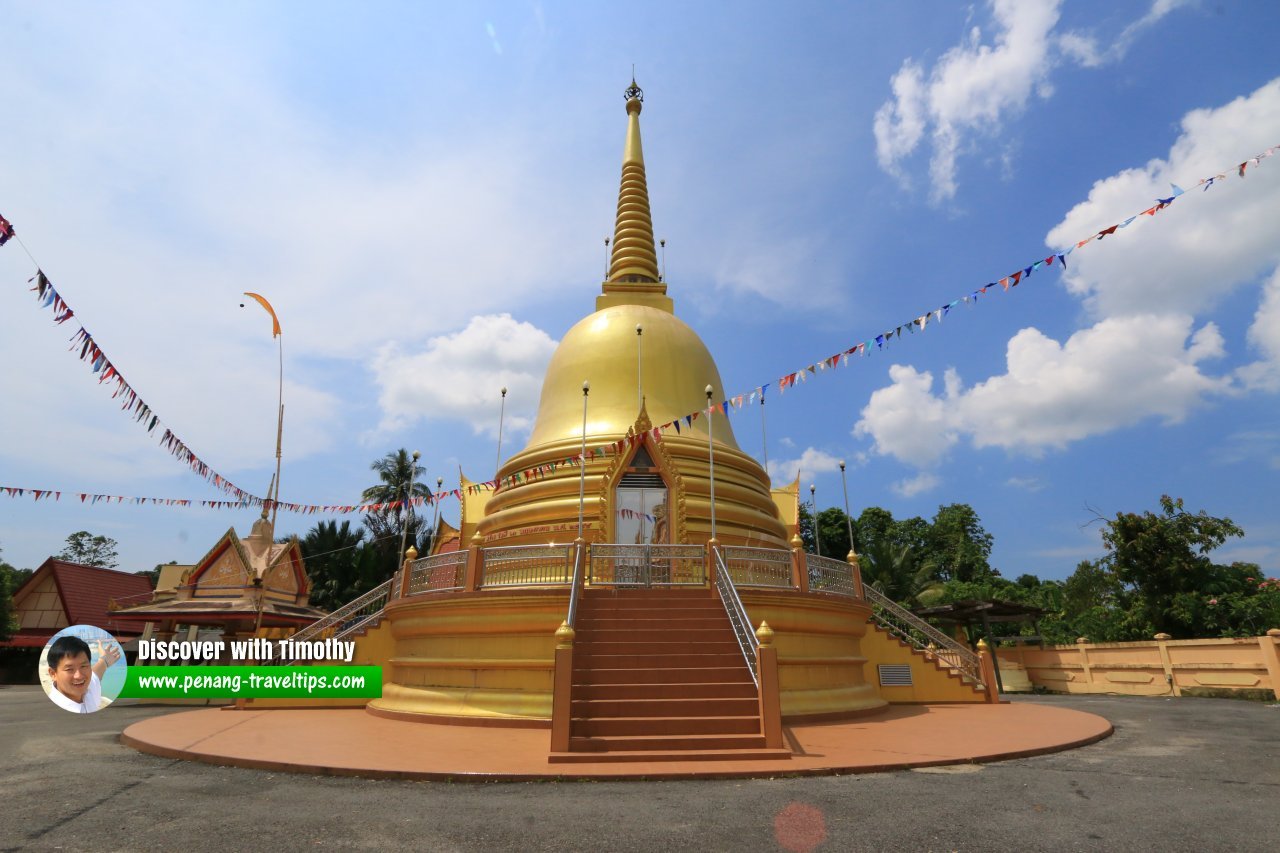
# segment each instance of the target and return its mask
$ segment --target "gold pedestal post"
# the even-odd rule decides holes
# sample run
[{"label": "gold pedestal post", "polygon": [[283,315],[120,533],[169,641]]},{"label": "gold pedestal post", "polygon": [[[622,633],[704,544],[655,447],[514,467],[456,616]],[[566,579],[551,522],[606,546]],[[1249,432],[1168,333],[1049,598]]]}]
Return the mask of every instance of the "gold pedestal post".
[{"label": "gold pedestal post", "polygon": [[483,582],[483,539],[477,531],[470,541],[464,575],[464,592],[475,592]]},{"label": "gold pedestal post", "polygon": [[756,651],[759,686],[759,704],[762,728],[766,748],[781,748],[783,743],[777,651],[773,644],[775,634],[765,620],[756,631],[757,647]]},{"label": "gold pedestal post", "polygon": [[551,752],[568,752],[571,733],[572,703],[573,649],[575,630],[565,620],[555,633],[556,643],[554,655],[554,668],[552,705]]}]

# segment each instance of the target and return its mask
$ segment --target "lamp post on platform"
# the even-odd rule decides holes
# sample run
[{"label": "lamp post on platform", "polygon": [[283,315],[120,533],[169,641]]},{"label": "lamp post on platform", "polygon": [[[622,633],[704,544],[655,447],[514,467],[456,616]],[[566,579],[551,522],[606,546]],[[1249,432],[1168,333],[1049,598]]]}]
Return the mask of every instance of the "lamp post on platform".
[{"label": "lamp post on platform", "polygon": [[709,461],[710,471],[710,505],[711,539],[717,541],[716,520],[715,479],[714,456],[713,423],[713,410],[711,406],[713,393],[713,388],[709,383],[705,388],[705,392],[707,403]]},{"label": "lamp post on platform", "polygon": [[583,399],[583,415],[580,460],[580,479],[578,525],[578,540],[583,540],[585,486],[586,456],[587,406],[590,385],[588,380],[582,383]]},{"label": "lamp post on platform", "polygon": [[438,477],[436,481],[437,488],[433,496],[433,502],[434,508],[430,548],[429,546],[428,555],[435,551],[436,544],[435,539],[436,533],[438,529],[439,515],[439,497],[443,482],[443,477]]},{"label": "lamp post on platform", "polygon": [[643,326],[638,323],[635,328],[637,337],[637,367],[638,411],[644,404],[644,400],[642,378],[642,344]]},{"label": "lamp post on platform", "polygon": [[851,518],[848,499],[846,475],[846,461],[840,460],[839,465],[841,476],[847,526],[849,541],[849,552],[846,559],[851,561],[856,554]]},{"label": "lamp post on platform", "polygon": [[508,391],[507,387],[503,386],[500,390],[501,396],[500,413],[499,430],[497,444],[497,456],[495,464],[495,476],[501,467],[501,452],[505,411],[505,401]]},{"label": "lamp post on platform", "polygon": [[409,518],[412,512],[412,504],[414,484],[414,479],[416,474],[417,462],[421,454],[416,450],[412,453],[410,469],[410,477],[407,486],[407,493],[405,497],[405,504],[406,514],[402,521],[402,535],[400,549],[400,553],[402,560],[405,553],[409,522]]},{"label": "lamp post on platform", "polygon": [[811,505],[813,509],[813,526],[815,547],[817,556],[821,556],[821,549],[818,510],[816,504],[816,485],[810,484],[809,489],[811,496]]}]

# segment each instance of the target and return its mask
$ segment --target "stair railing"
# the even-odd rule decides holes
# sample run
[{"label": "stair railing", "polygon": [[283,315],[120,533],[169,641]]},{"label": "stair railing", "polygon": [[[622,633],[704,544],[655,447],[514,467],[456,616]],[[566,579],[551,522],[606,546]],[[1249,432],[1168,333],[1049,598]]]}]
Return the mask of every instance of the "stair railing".
[{"label": "stair railing", "polygon": [[758,690],[760,686],[756,652],[756,637],[747,613],[719,548],[712,548],[716,562],[715,582],[739,646]]},{"label": "stair railing", "polygon": [[[388,601],[393,579],[389,579],[343,606],[296,632],[286,639],[295,642],[307,641],[317,637],[327,630],[336,629],[333,639],[342,639],[363,627],[381,615]],[[280,660],[281,665],[289,665],[296,662]]]},{"label": "stair railing", "polygon": [[575,545],[574,562],[568,611],[566,622],[570,629],[574,627],[580,596],[580,591],[583,585],[583,576],[585,560],[584,556],[585,544],[578,541]]},{"label": "stair railing", "polygon": [[917,649],[938,658],[943,664],[982,687],[981,661],[977,655],[924,620],[894,602],[872,586],[864,584],[863,589],[866,600],[872,605],[874,621],[877,625]]}]

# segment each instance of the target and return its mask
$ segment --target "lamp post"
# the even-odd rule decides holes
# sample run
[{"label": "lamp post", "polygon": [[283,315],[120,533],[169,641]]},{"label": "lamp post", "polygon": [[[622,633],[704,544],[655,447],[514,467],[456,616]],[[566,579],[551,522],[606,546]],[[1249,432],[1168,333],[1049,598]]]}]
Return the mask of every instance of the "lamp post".
[{"label": "lamp post", "polygon": [[762,390],[760,400],[762,439],[762,446],[763,466],[767,476],[768,474],[767,439],[766,422],[764,404],[765,406],[765,398]]},{"label": "lamp post", "polygon": [[817,556],[821,556],[821,549],[818,510],[816,504],[816,485],[810,484],[809,489],[811,496],[811,505],[813,508],[813,526],[815,547]]},{"label": "lamp post", "polygon": [[713,425],[713,410],[711,406],[713,393],[713,388],[709,383],[705,388],[707,404],[709,460],[710,472],[710,505],[711,537],[712,541],[717,541],[714,454]]},{"label": "lamp post", "polygon": [[443,482],[443,477],[438,477],[436,481],[437,488],[433,496],[433,502],[434,508],[430,548],[427,552],[429,556],[435,549],[435,536],[438,529],[439,513],[439,497]]},{"label": "lamp post", "polygon": [[578,541],[583,539],[585,484],[585,477],[587,461],[586,453],[587,407],[590,384],[588,380],[582,383],[583,399],[583,416],[580,459],[580,479],[578,525]]},{"label": "lamp post", "polygon": [[[412,503],[414,483],[414,479],[416,474],[417,462],[420,457],[419,451],[414,451],[411,458],[410,473],[405,501],[407,513],[412,514]],[[402,535],[400,549],[400,554],[402,558],[405,553],[406,547],[407,535],[409,524],[409,515],[406,515],[402,522]]]},{"label": "lamp post", "polygon": [[851,563],[856,555],[856,549],[854,545],[854,540],[851,517],[849,509],[846,475],[845,476],[846,466],[845,461],[841,460],[839,464],[841,475],[847,526],[849,541],[849,552],[845,558]]},{"label": "lamp post", "polygon": [[635,327],[637,338],[637,377],[638,399],[638,413],[644,404],[644,399],[642,381],[642,344],[643,326],[638,323]]},{"label": "lamp post", "polygon": [[507,387],[503,386],[500,390],[501,395],[500,414],[499,429],[497,445],[497,456],[495,464],[495,476],[501,467],[501,452],[505,411],[505,401],[508,391]]}]

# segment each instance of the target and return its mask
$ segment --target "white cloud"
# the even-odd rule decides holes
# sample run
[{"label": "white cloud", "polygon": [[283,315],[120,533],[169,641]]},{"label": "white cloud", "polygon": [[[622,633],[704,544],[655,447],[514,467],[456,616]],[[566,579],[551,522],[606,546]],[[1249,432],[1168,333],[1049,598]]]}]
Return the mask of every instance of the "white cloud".
[{"label": "white cloud", "polygon": [[[938,462],[958,439],[950,393],[946,398],[935,397],[932,392],[933,376],[928,372],[918,372],[913,367],[894,364],[888,369],[892,384],[873,393],[854,429],[854,436],[872,436],[876,453],[888,455],[918,467],[926,467]],[[946,381],[949,390],[954,389],[955,375],[949,371]]]},{"label": "white cloud", "polygon": [[1006,480],[1006,485],[1016,488],[1031,492],[1038,492],[1043,490],[1044,485],[1037,477],[1011,477]]},{"label": "white cloud", "polygon": [[1156,415],[1169,423],[1179,422],[1210,395],[1228,391],[1229,381],[1204,374],[1199,363],[1223,355],[1221,335],[1213,324],[1206,324],[1193,333],[1191,317],[1149,315],[1107,320],[1074,334],[1062,345],[1033,328],[1023,329],[1010,340],[1006,352],[1007,372],[978,384],[957,396],[956,412],[976,447],[996,446],[1033,453],[1137,423]]},{"label": "white cloud", "polygon": [[798,475],[807,478],[819,473],[835,472],[839,470],[839,459],[825,452],[809,446],[801,454],[799,458],[787,460],[771,460],[767,469],[771,480],[776,483],[789,483],[795,480]]},{"label": "white cloud", "polygon": [[1280,268],[1278,268],[1263,288],[1263,296],[1247,334],[1249,342],[1260,352],[1262,358],[1239,369],[1237,373],[1247,388],[1265,391],[1280,391]]},{"label": "white cloud", "polygon": [[1022,109],[1033,91],[1043,84],[1051,65],[1049,34],[1058,21],[1059,0],[992,0],[992,14],[997,30],[992,44],[984,43],[979,27],[972,28],[964,42],[945,52],[927,76],[917,63],[908,58],[891,82],[894,95],[876,114],[874,128],[880,165],[892,174],[903,174],[899,162],[917,148],[928,127],[932,127],[931,196],[936,202],[956,194],[956,161],[970,134],[997,135],[1005,113]]},{"label": "white cloud", "polygon": [[[1114,237],[1096,241],[1069,256],[1065,279],[1069,291],[1083,297],[1092,313],[1102,316],[1158,311],[1194,313],[1209,307],[1233,290],[1280,264],[1280,242],[1275,239],[1275,220],[1280,219],[1279,160],[1269,159],[1248,168],[1244,180],[1235,176],[1235,165],[1276,143],[1275,132],[1280,125],[1280,83],[1280,78],[1219,108],[1193,110],[1182,119],[1182,131],[1167,156],[1094,183],[1087,199],[1074,207],[1046,236],[1047,245],[1062,250],[1112,224],[1117,224],[1171,193],[1171,184],[1185,184],[1186,194],[1153,217],[1141,216]],[[1193,182],[1216,174],[1226,168],[1228,186],[1195,187]]]},{"label": "white cloud", "polygon": [[878,162],[885,171],[908,184],[903,162],[929,135],[932,151],[930,162],[931,200],[936,203],[955,196],[957,189],[957,160],[980,140],[999,138],[1007,118],[1022,111],[1033,93],[1044,100],[1053,96],[1054,88],[1049,75],[1063,60],[1092,68],[1120,59],[1138,35],[1187,0],[1157,0],[1143,17],[1126,27],[1110,48],[1099,48],[1096,37],[1073,31],[1055,35],[1061,0],[989,0],[995,33],[988,42],[979,27],[972,27],[963,42],[948,49],[928,72],[909,57],[891,79],[892,98],[877,111],[873,124]]},{"label": "white cloud", "polygon": [[921,472],[915,476],[899,481],[891,486],[892,490],[897,494],[905,498],[909,498],[936,488],[941,482],[940,478],[931,472]]},{"label": "white cloud", "polygon": [[855,428],[855,434],[872,436],[876,451],[922,469],[934,464],[964,435],[977,447],[996,446],[1033,455],[1091,436],[1138,423],[1156,415],[1173,424],[1214,395],[1231,391],[1231,380],[1202,373],[1200,364],[1223,355],[1223,342],[1217,327],[1210,323],[1193,331],[1190,316],[1149,315],[1107,320],[1074,334],[1063,345],[1033,328],[1022,329],[1007,344],[1007,371],[963,390],[955,371],[948,371],[944,395],[933,394],[931,374],[900,365],[890,367],[891,385],[875,391]]},{"label": "white cloud", "polygon": [[509,314],[474,316],[462,331],[429,339],[424,349],[414,353],[402,353],[403,347],[388,345],[381,350],[371,366],[380,389],[379,401],[383,411],[382,429],[397,429],[421,419],[452,419],[469,423],[475,432],[497,435],[502,386],[508,389],[503,431],[508,435],[530,428],[545,371],[557,341],[529,323],[516,321]]}]

